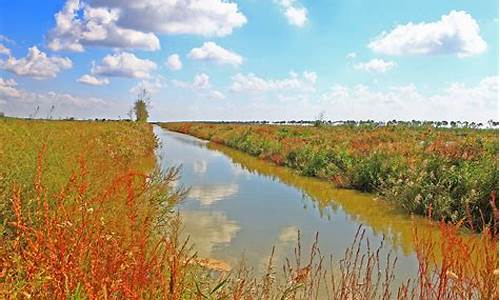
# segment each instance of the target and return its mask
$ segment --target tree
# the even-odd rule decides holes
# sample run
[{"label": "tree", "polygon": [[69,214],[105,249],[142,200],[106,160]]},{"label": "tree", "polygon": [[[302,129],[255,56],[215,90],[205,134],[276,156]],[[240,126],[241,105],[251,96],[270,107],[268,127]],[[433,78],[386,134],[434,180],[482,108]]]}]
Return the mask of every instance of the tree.
[{"label": "tree", "polygon": [[143,88],[139,92],[136,100],[132,109],[132,114],[135,114],[136,120],[138,122],[143,122],[143,123],[147,122],[148,116],[149,118],[148,105],[149,107],[151,97],[147,89]]},{"label": "tree", "polygon": [[314,125],[314,127],[318,127],[322,126],[325,122],[325,117],[326,113],[325,111],[321,111],[315,118]]}]

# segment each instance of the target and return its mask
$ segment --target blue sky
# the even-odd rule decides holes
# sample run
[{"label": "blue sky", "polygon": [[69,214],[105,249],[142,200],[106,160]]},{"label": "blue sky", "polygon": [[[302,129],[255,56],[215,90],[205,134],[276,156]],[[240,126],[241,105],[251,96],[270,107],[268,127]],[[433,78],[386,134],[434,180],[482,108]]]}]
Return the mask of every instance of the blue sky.
[{"label": "blue sky", "polygon": [[45,116],[54,105],[53,117],[102,118],[125,117],[139,87],[146,87],[152,92],[151,115],[152,120],[248,120],[311,119],[324,110],[328,119],[368,119],[383,120],[396,119],[459,120],[484,121],[498,118],[498,1],[436,1],[230,0],[164,0],[14,1],[0,0],[0,110],[9,115],[27,117],[40,107],[39,116]]}]

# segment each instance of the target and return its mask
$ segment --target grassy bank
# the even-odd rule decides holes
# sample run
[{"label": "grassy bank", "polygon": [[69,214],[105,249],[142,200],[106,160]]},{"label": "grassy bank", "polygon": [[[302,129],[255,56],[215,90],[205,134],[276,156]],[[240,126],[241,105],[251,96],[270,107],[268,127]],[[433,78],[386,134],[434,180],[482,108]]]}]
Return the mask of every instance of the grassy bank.
[{"label": "grassy bank", "polygon": [[492,219],[493,215],[491,196],[494,192],[494,203],[498,202],[498,130],[448,129],[439,129],[431,127],[390,126],[378,127],[370,125],[360,126],[326,126],[320,127],[198,123],[161,123],[165,128],[229,146],[270,161],[298,170],[302,175],[319,177],[330,180],[339,186],[377,193],[383,198],[396,204],[413,213],[426,215],[431,212],[435,219],[456,222],[466,220],[468,226],[476,228]]},{"label": "grassy bank", "polygon": [[90,122],[25,120],[1,118],[0,126],[0,298],[15,299],[94,299],[153,298],[157,295],[167,293],[168,286],[163,284],[169,271],[168,263],[160,260],[160,253],[172,253],[163,236],[154,229],[163,221],[171,220],[162,216],[169,204],[173,204],[179,195],[169,189],[168,184],[176,176],[175,170],[168,174],[160,175],[154,173],[156,141],[150,125],[125,122]]},{"label": "grassy bank", "polygon": [[[60,188],[65,185],[73,172],[79,168],[79,161],[85,161],[87,165],[87,179],[93,183],[88,187],[88,195],[93,196],[111,183],[116,176],[132,169],[141,172],[151,171],[155,163],[154,150],[156,146],[155,138],[149,126],[123,122],[91,122],[27,120],[2,118],[0,122],[0,199],[10,199],[13,187],[17,186],[22,192],[23,198],[33,198],[36,193],[33,183],[35,182],[38,154],[43,150],[43,163],[41,171],[44,175],[43,180],[48,194],[59,192]],[[9,212],[10,202],[3,200],[0,204],[0,223],[4,225],[6,220],[5,213]]]},{"label": "grassy bank", "polygon": [[[216,270],[205,260],[197,258],[189,242],[179,239],[182,222],[171,209],[183,195],[183,190],[174,190],[172,184],[178,175],[176,168],[161,174],[153,171],[155,140],[150,125],[124,122],[83,122],[0,119],[0,197],[2,224],[0,231],[0,298],[5,299],[274,299],[313,299],[327,296],[332,299],[498,299],[498,238],[495,230],[485,231],[475,244],[459,235],[457,227],[441,223],[441,237],[437,243],[425,233],[414,233],[420,271],[400,287],[394,286],[395,257],[383,255],[378,248],[370,248],[361,228],[354,238],[351,248],[330,259],[322,255],[317,242],[313,244],[307,258],[299,243],[295,252],[297,256],[284,262],[275,262],[271,254],[267,271],[262,277],[255,277],[244,265],[229,272]],[[434,257],[436,252],[443,252],[444,256]]]}]

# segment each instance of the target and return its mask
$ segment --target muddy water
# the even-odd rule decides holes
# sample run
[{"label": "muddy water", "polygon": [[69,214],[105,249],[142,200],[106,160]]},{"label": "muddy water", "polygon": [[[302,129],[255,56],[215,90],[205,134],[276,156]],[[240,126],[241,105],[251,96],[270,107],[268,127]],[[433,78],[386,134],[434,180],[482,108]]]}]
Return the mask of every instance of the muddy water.
[{"label": "muddy water", "polygon": [[413,229],[432,230],[431,225],[425,220],[413,217],[377,199],[372,195],[354,191],[334,188],[331,183],[317,179],[299,176],[293,170],[276,166],[233,149],[155,127],[155,132],[161,144],[158,154],[162,169],[182,164],[182,175],[178,184],[191,187],[189,195],[179,208],[184,221],[185,233],[190,235],[200,256],[224,261],[234,267],[242,258],[259,273],[264,267],[272,247],[276,247],[276,259],[280,264],[285,256],[291,256],[297,240],[297,229],[301,232],[303,248],[308,248],[318,231],[322,254],[332,254],[339,259],[350,245],[359,226],[363,226],[372,245],[377,245],[384,239],[384,253],[392,251],[398,258],[396,275],[400,281],[416,273],[417,267],[416,259],[412,246]]}]

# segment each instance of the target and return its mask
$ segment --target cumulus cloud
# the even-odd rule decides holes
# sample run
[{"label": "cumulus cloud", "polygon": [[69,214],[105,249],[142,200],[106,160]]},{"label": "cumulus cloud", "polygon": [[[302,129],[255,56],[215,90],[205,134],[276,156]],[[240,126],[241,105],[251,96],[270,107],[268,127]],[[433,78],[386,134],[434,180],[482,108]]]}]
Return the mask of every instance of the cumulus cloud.
[{"label": "cumulus cloud", "polygon": [[395,62],[391,61],[385,61],[382,59],[372,59],[372,60],[362,63],[358,63],[354,65],[354,69],[359,70],[361,70],[371,72],[384,73],[392,69],[397,65]]},{"label": "cumulus cloud", "polygon": [[[211,101],[196,100],[196,109],[186,111],[171,118],[192,119],[227,120],[290,120],[311,119],[315,117],[319,111],[325,111],[330,120],[365,120],[369,119],[385,121],[394,119],[401,120],[458,120],[480,122],[486,122],[490,119],[498,120],[498,76],[484,78],[476,82],[443,84],[441,88],[430,88],[409,83],[395,86],[344,85],[340,84],[332,85],[331,89],[314,93],[292,89],[286,89],[276,90],[265,88],[252,93],[231,93],[231,101],[220,102],[215,107]],[[185,106],[185,101],[177,101],[178,108]],[[171,103],[168,111],[172,110]]]},{"label": "cumulus cloud", "polygon": [[178,54],[171,54],[167,59],[166,64],[169,69],[174,71],[181,70],[182,68],[182,63],[180,58]]},{"label": "cumulus cloud", "polygon": [[391,55],[404,55],[408,54],[412,55],[455,54],[461,57],[469,56],[479,54],[486,50],[487,45],[480,35],[479,25],[471,15],[464,11],[452,11],[447,15],[443,15],[439,21],[427,23],[424,22],[416,24],[410,22],[405,25],[399,25],[389,32],[384,32],[369,43],[368,47],[376,52]]},{"label": "cumulus cloud", "polygon": [[0,96],[3,96],[16,98],[21,96],[21,92],[16,88],[17,86],[17,82],[13,79],[5,79],[0,77]]},{"label": "cumulus cloud", "polygon": [[117,77],[140,78],[140,79],[149,77],[151,71],[155,70],[157,66],[153,61],[146,59],[141,59],[135,56],[134,54],[126,52],[122,52],[111,55],[108,55],[103,58],[101,64],[92,67],[91,74],[109,77]]},{"label": "cumulus cloud", "polygon": [[211,86],[210,82],[210,78],[207,74],[203,73],[200,73],[195,75],[193,81],[191,82],[182,81],[178,80],[172,80],[172,84],[177,87],[184,88],[191,88],[197,90],[210,88]]},{"label": "cumulus cloud", "polygon": [[75,51],[79,52],[84,51],[84,46],[100,46],[120,48],[135,48],[149,50],[156,50],[160,49],[159,39],[152,32],[144,32],[128,28],[121,27],[115,23],[120,19],[121,11],[119,7],[114,8],[102,7],[93,7],[78,0],[68,0],[62,10],[55,15],[56,23],[56,27],[51,30],[48,35],[48,46],[51,50],[58,51],[62,50]]},{"label": "cumulus cloud", "polygon": [[321,97],[321,105],[328,108],[332,106],[332,110],[328,112],[332,119],[361,119],[390,120],[394,119],[405,120],[455,120],[486,121],[490,119],[498,119],[497,111],[498,76],[484,78],[476,85],[470,86],[460,83],[454,83],[440,91],[429,94],[419,90],[416,86],[411,84],[402,86],[391,87],[386,90],[375,90],[363,85],[359,85],[352,87],[339,85],[335,85]]},{"label": "cumulus cloud", "polygon": [[210,87],[209,78],[208,74],[202,73],[200,74],[195,75],[195,77],[193,81],[193,87],[198,89],[202,89]]},{"label": "cumulus cloud", "polygon": [[118,24],[125,27],[147,32],[153,32],[167,34],[193,34],[207,36],[225,36],[231,34],[234,29],[243,26],[247,21],[245,16],[239,11],[237,3],[221,0],[179,0],[175,1],[167,0],[144,0],[140,1],[132,0],[94,0],[93,5],[99,6],[120,8],[122,13],[118,22]]},{"label": "cumulus cloud", "polygon": [[11,44],[15,44],[15,42],[11,39],[8,37],[4,35],[0,34],[0,41],[3,42]]},{"label": "cumulus cloud", "polygon": [[56,56],[50,57],[45,53],[41,51],[35,46],[34,46],[30,48],[29,47],[27,56],[23,58],[17,59],[15,57],[9,56],[6,61],[0,61],[0,68],[16,74],[16,75],[32,77],[36,79],[43,79],[56,77],[61,70],[72,68],[72,63],[70,59],[65,57],[58,57]]},{"label": "cumulus cloud", "polygon": [[0,44],[0,55],[5,55],[10,56],[11,54],[11,53],[10,49],[2,44]]},{"label": "cumulus cloud", "polygon": [[295,0],[276,0],[281,8],[289,23],[289,24],[300,27],[304,26],[308,19],[307,14],[307,9]]},{"label": "cumulus cloud", "polygon": [[231,90],[235,92],[241,92],[245,91],[254,92],[261,92],[285,90],[306,91],[310,92],[315,90],[315,85],[317,78],[316,72],[305,71],[301,76],[294,72],[290,72],[289,77],[282,79],[266,79],[259,77],[252,73],[246,75],[239,73],[232,77],[232,81]]},{"label": "cumulus cloud", "polygon": [[[44,118],[48,117],[59,118],[69,117],[82,118],[116,118],[120,115],[125,116],[130,106],[128,103],[124,104],[114,101],[107,101],[101,98],[76,96],[68,93],[54,92],[54,91],[43,93],[31,92],[20,89],[16,89],[16,83],[12,80],[2,80],[0,77],[0,96],[1,110],[10,116],[25,117],[37,117]],[[39,112],[35,116],[35,111]],[[51,107],[54,107],[53,112]]]},{"label": "cumulus cloud", "polygon": [[158,92],[163,88],[167,86],[167,80],[162,76],[158,76],[154,78],[147,80],[142,80],[130,89],[129,92],[135,95],[137,95],[141,90],[146,89],[149,93],[154,94]]},{"label": "cumulus cloud", "polygon": [[56,25],[48,34],[49,48],[55,51],[63,50],[76,51],[84,51],[85,46],[101,46],[119,48],[134,48],[148,50],[160,50],[160,43],[156,34],[192,34],[208,36],[224,36],[232,33],[234,28],[240,27],[246,23],[246,17],[239,11],[236,3],[219,0],[181,0],[177,1],[163,0],[93,0],[90,4],[77,0],[68,0],[62,10],[55,14]]},{"label": "cumulus cloud", "polygon": [[225,94],[217,90],[213,90],[209,92],[208,95],[210,99],[219,100],[224,100],[226,98]]},{"label": "cumulus cloud", "polygon": [[94,76],[88,74],[84,74],[86,75],[81,76],[77,81],[84,84],[96,86],[100,86],[109,84],[109,79],[105,78],[98,78]]},{"label": "cumulus cloud", "polygon": [[207,74],[203,73],[199,73],[194,76],[192,82],[177,80],[173,80],[171,81],[174,86],[179,88],[188,89],[193,91],[199,96],[206,99],[217,100],[222,100],[226,98],[226,95],[222,92],[218,90],[212,88],[212,86],[210,82],[210,78]]},{"label": "cumulus cloud", "polygon": [[189,52],[188,57],[195,60],[211,61],[222,64],[229,64],[235,66],[242,64],[243,60],[241,56],[234,52],[226,49],[220,46],[213,42],[205,42],[202,46],[198,48],[194,48]]},{"label": "cumulus cloud", "polygon": [[314,84],[316,83],[317,78],[317,74],[314,72],[308,71],[304,71],[303,74],[303,76],[309,83]]}]

